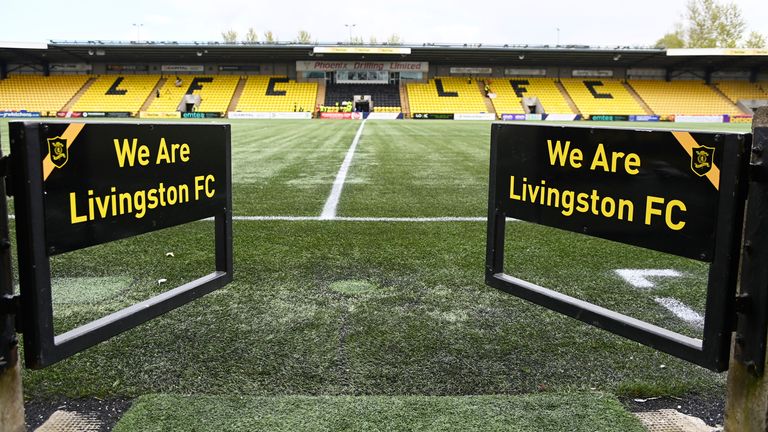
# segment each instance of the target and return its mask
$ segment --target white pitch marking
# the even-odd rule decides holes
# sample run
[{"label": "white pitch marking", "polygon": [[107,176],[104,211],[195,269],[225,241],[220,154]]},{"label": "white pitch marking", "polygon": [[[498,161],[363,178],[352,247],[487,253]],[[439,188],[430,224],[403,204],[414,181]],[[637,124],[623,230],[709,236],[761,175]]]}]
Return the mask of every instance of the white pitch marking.
[{"label": "white pitch marking", "polygon": [[334,219],[336,216],[336,212],[340,197],[345,181],[351,163],[358,143],[364,127],[366,120],[363,120],[360,125],[349,149],[337,174],[330,194],[325,204],[319,219]]},{"label": "white pitch marking", "polygon": [[653,300],[663,306],[679,318],[689,323],[697,328],[703,328],[704,322],[704,318],[698,313],[681,302],[673,298],[658,298],[658,297]]},{"label": "white pitch marking", "polygon": [[637,288],[652,288],[656,285],[652,281],[647,278],[652,277],[680,277],[681,273],[671,269],[616,269],[615,272],[633,286]]}]

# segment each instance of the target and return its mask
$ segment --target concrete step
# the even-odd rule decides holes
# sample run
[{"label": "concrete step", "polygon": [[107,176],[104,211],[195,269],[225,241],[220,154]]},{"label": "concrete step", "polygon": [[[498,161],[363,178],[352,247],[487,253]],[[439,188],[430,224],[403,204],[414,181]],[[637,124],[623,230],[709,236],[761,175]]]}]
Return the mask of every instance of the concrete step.
[{"label": "concrete step", "polygon": [[142,105],[139,112],[146,111],[152,103],[156,98],[159,91],[163,86],[168,79],[164,77],[161,77],[156,84],[148,97]]},{"label": "concrete step", "polygon": [[497,115],[496,111],[491,99],[486,96],[485,87],[485,80],[477,80],[477,84],[483,96],[484,104],[485,102],[487,112]]},{"label": "concrete step", "polygon": [[[582,114],[573,100],[570,95],[560,81],[555,81],[556,86],[562,95],[573,112],[580,115]],[[546,105],[543,109],[547,109]]]},{"label": "concrete step", "polygon": [[399,86],[400,96],[401,110],[403,113],[403,118],[409,118],[411,114],[409,100],[408,98],[407,85],[401,81]]},{"label": "concrete step", "polygon": [[623,80],[622,84],[627,91],[632,95],[635,100],[644,110],[646,115],[652,115],[654,114],[652,110],[629,83]]},{"label": "concrete step", "polygon": [[241,76],[236,87],[227,109],[228,112],[232,111],[236,111],[236,108],[239,102],[239,100],[242,94],[247,81],[247,77],[243,77]]},{"label": "concrete step", "polygon": [[99,77],[93,76],[83,85],[80,89],[65,105],[61,110],[66,112],[71,111],[72,108],[76,103],[84,94],[97,79]]}]

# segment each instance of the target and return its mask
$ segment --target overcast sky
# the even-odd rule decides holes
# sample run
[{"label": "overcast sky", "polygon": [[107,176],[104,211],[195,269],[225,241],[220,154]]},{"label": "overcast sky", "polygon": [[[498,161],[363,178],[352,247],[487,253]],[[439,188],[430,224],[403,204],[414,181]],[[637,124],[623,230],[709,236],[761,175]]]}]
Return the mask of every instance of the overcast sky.
[{"label": "overcast sky", "polygon": [[[297,0],[282,2],[243,0],[192,1],[188,0],[136,0],[116,2],[102,0],[56,1],[23,1],[1,0],[0,5],[0,41],[24,42],[109,40],[200,41],[222,41],[221,32],[232,28],[242,36],[252,26],[263,40],[263,31],[270,30],[282,41],[294,40],[299,30],[306,30],[319,42],[347,41],[350,31],[366,41],[373,35],[381,42],[393,33],[399,34],[404,42],[418,44],[425,42],[552,45],[559,44],[650,46],[679,21],[688,0],[650,0],[618,1],[614,0],[548,1],[418,1],[381,0],[313,1]],[[768,6],[765,0],[741,0],[737,2],[748,25],[748,31],[755,30],[768,35]]]}]

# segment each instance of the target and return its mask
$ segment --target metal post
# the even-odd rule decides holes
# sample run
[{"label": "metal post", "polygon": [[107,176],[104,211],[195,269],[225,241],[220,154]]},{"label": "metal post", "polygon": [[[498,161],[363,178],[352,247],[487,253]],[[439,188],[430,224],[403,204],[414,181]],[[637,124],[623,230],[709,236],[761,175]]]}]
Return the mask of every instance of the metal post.
[{"label": "metal post", "polygon": [[7,173],[8,159],[3,157],[0,149],[0,432],[14,432],[25,431],[23,398],[20,369],[18,358],[18,342],[16,334],[15,320],[18,302],[14,295],[9,236],[5,181]]},{"label": "metal post", "polygon": [[764,432],[768,429],[768,379],[765,373],[766,357],[766,326],[765,316],[768,309],[766,292],[768,284],[768,220],[765,215],[768,210],[768,119],[768,106],[756,109],[752,124],[753,132],[752,157],[750,163],[750,188],[746,213],[739,294],[737,298],[738,327],[733,341],[727,383],[727,394],[725,416],[725,431]]},{"label": "metal post", "polygon": [[141,23],[133,23],[132,26],[136,28],[137,33],[136,42],[139,43],[141,42],[141,38],[140,34],[141,28],[145,24]]},{"label": "metal post", "polygon": [[348,42],[351,46],[352,42],[352,29],[357,25],[355,24],[345,24],[345,27],[347,27],[349,32],[349,37]]}]

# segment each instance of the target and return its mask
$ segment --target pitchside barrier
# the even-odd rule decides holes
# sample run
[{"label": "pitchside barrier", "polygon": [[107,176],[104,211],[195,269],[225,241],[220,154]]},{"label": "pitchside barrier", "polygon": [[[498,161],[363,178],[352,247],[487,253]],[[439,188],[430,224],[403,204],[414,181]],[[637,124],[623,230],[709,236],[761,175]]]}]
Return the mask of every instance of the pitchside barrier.
[{"label": "pitchside barrier", "polygon": [[[762,373],[765,352],[767,300],[762,292],[768,279],[762,217],[768,210],[763,148],[768,142],[767,130],[757,128],[755,143],[750,152],[752,134],[633,130],[616,128],[569,127],[515,124],[494,124],[492,128],[487,241],[486,284],[715,371],[727,370],[731,338],[738,317],[737,356],[757,373]],[[505,224],[509,217],[710,263],[703,339],[695,339],[563,294],[505,273],[504,264]],[[744,293],[748,283],[761,292],[735,296],[739,279]],[[744,219],[747,197],[749,205]]]},{"label": "pitchside barrier", "polygon": [[[232,240],[230,127],[226,124],[131,124],[115,123],[11,122],[10,126],[11,156],[1,159],[0,170],[7,179],[15,202],[15,219],[21,296],[13,297],[8,236],[7,208],[4,193],[0,204],[1,266],[2,309],[0,313],[0,370],[15,363],[15,334],[11,318],[16,315],[16,328],[23,333],[26,366],[35,369],[50,365],[184,304],[225,285],[232,280]],[[59,335],[54,334],[50,263],[52,256],[207,218],[214,218],[215,268],[212,273]]]}]

